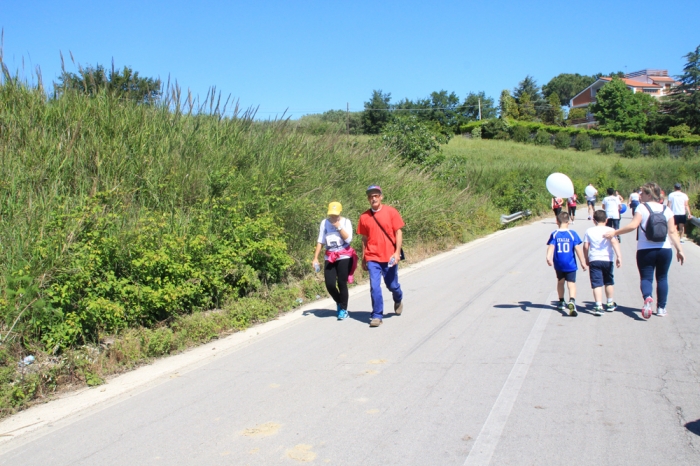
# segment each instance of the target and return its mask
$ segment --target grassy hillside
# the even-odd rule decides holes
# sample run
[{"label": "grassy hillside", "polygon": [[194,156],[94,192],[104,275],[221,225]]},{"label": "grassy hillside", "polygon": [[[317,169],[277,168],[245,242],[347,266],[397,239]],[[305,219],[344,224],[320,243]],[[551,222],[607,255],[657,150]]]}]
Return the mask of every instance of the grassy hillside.
[{"label": "grassy hillside", "polygon": [[685,191],[694,194],[700,187],[700,156],[690,160],[679,158],[624,158],[617,154],[603,155],[596,150],[581,152],[572,149],[562,150],[549,146],[539,146],[506,141],[471,139],[457,137],[445,148],[446,160],[435,172],[436,177],[446,183],[459,189],[467,189],[473,193],[487,196],[498,209],[513,212],[528,208],[540,211],[548,210],[550,196],[543,185],[549,173],[560,172],[567,174],[573,181],[577,193],[582,199],[585,186],[592,182],[600,192],[609,187],[617,188],[626,199],[633,188],[650,181],[658,182],[666,192],[670,192],[675,182],[683,183]]}]

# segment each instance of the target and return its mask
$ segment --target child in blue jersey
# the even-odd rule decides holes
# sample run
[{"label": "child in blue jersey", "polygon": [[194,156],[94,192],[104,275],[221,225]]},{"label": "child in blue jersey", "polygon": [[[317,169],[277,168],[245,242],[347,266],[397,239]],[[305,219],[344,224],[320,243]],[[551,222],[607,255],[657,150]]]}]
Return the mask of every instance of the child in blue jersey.
[{"label": "child in blue jersey", "polygon": [[[559,300],[558,309],[562,311],[568,307],[568,312],[570,316],[577,316],[575,301],[576,293],[576,275],[577,267],[576,256],[578,256],[583,271],[586,271],[585,261],[581,245],[582,241],[576,232],[568,229],[570,217],[565,211],[557,215],[557,219],[558,229],[551,234],[547,243],[548,246],[546,258],[548,266],[554,266],[557,278],[557,289]],[[565,282],[568,289],[570,299],[568,305],[565,304],[564,291]]]}]

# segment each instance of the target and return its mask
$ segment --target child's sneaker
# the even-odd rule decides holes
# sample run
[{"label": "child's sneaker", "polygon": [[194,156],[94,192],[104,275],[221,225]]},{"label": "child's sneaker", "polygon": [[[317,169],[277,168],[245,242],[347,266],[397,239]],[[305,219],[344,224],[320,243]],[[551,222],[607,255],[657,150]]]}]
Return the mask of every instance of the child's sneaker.
[{"label": "child's sneaker", "polygon": [[667,312],[665,308],[658,307],[657,310],[656,315],[660,317],[665,317],[667,314]]},{"label": "child's sneaker", "polygon": [[577,316],[578,314],[577,312],[575,303],[572,301],[571,300],[568,304],[568,308],[569,316]]},{"label": "child's sneaker", "polygon": [[612,312],[616,310],[617,306],[618,305],[614,302],[607,302],[605,306],[605,310],[608,312]]},{"label": "child's sneaker", "polygon": [[343,320],[347,318],[349,315],[347,310],[345,310],[341,309],[338,313],[337,319],[339,320]]},{"label": "child's sneaker", "polygon": [[561,300],[557,303],[557,310],[562,311],[563,311],[567,308],[566,307],[565,301]]},{"label": "child's sneaker", "polygon": [[597,305],[593,308],[592,313],[592,314],[597,316],[601,316],[604,314],[604,310],[602,306],[601,305]]},{"label": "child's sneaker", "polygon": [[652,311],[653,298],[649,297],[647,297],[644,302],[641,312],[644,319],[648,319],[651,317]]}]

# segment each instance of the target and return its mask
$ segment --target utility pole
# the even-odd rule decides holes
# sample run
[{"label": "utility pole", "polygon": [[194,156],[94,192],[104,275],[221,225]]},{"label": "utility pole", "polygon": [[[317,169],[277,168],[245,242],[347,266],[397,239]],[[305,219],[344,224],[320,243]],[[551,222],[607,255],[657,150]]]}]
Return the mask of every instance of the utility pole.
[{"label": "utility pole", "polygon": [[481,107],[480,96],[478,99],[479,111],[478,119],[480,122],[481,118]]},{"label": "utility pole", "polygon": [[349,102],[347,102],[346,115],[346,132],[349,136]]}]

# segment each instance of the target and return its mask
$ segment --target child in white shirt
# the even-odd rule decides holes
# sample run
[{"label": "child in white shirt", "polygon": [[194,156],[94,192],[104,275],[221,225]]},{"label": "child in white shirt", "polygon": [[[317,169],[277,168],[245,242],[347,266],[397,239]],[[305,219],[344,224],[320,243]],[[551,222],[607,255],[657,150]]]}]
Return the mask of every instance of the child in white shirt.
[{"label": "child in white shirt", "polygon": [[[583,249],[586,263],[589,267],[589,274],[595,300],[594,315],[602,316],[604,311],[613,312],[617,306],[613,299],[614,289],[613,259],[612,255],[615,254],[615,265],[619,268],[621,264],[621,254],[617,238],[606,239],[603,234],[616,230],[604,225],[608,216],[604,210],[596,210],[593,216],[595,226],[586,231],[583,241]],[[602,290],[604,286],[607,299],[605,310],[602,305]]]}]

